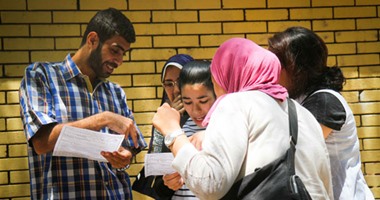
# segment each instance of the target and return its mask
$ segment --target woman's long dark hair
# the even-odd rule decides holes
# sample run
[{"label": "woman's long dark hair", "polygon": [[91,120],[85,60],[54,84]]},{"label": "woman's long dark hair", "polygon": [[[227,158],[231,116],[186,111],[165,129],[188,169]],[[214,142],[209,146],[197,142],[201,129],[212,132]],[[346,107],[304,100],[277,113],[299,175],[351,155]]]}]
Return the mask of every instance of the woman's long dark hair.
[{"label": "woman's long dark hair", "polygon": [[319,89],[331,89],[338,92],[342,90],[345,79],[340,68],[336,67],[328,67],[327,64],[328,50],[323,40],[311,30],[301,27],[290,27],[284,31],[276,34],[273,37],[269,38],[269,50],[276,54],[282,65],[282,70],[286,70],[288,76],[291,80],[291,84],[287,88],[291,98],[296,98],[302,95],[307,95]]}]

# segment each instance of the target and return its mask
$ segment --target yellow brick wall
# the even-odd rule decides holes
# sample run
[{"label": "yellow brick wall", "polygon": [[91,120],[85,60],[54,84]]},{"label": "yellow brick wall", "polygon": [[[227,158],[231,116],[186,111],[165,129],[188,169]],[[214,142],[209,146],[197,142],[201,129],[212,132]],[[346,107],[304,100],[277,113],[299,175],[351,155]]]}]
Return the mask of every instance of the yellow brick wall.
[{"label": "yellow brick wall", "polygon": [[[361,148],[362,167],[366,179],[376,198],[380,198],[380,15],[380,0],[374,0],[206,0],[111,0],[0,0],[0,199],[29,199],[29,186],[26,142],[19,116],[18,96],[17,92],[25,66],[34,61],[61,61],[68,52],[74,52],[78,47],[87,22],[98,10],[110,7],[114,7],[123,11],[133,22],[136,30],[137,40],[132,46],[133,50],[126,55],[124,64],[116,70],[110,79],[120,84],[127,94],[129,106],[134,110],[136,119],[148,143],[150,138],[151,119],[160,101],[162,90],[160,86],[160,71],[166,59],[176,53],[187,53],[198,59],[211,59],[217,47],[225,40],[232,37],[246,37],[266,47],[268,38],[274,33],[296,25],[307,27],[317,32],[327,43],[329,50],[329,64],[340,66],[348,79],[343,92],[356,117]],[[137,156],[136,161],[128,171],[133,179],[143,165],[144,152]],[[150,199],[134,192],[136,199]]]}]

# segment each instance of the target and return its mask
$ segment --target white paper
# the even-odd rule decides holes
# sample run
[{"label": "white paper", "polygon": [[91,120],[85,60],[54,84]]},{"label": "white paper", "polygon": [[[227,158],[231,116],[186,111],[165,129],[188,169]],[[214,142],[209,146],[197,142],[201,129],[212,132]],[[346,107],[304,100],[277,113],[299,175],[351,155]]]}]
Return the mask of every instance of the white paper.
[{"label": "white paper", "polygon": [[172,153],[151,153],[145,155],[145,161],[144,165],[145,171],[145,176],[158,175],[162,175],[174,173],[176,171],[171,166],[174,157]]},{"label": "white paper", "polygon": [[86,129],[78,128],[70,126],[64,126],[59,136],[54,148],[53,155],[54,156],[78,157],[85,158],[102,162],[109,162],[99,153],[102,151],[111,152],[116,151],[119,149],[124,138],[124,135],[108,134],[94,131]]}]

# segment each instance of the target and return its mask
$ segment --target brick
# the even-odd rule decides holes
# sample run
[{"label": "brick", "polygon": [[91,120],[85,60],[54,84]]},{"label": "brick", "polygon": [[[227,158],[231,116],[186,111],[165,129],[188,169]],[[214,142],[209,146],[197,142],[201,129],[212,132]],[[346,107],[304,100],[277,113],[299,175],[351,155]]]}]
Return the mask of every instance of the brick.
[{"label": "brick", "polygon": [[19,105],[0,105],[0,117],[19,117],[20,115],[20,110]]},{"label": "brick", "polygon": [[288,20],[289,18],[289,13],[287,9],[257,9],[253,10],[245,10],[246,20],[255,21],[261,21],[280,20]]},{"label": "brick", "polygon": [[55,38],[55,45],[56,49],[60,50],[61,49],[75,49],[75,50],[79,48],[81,43],[82,38],[80,37],[72,37],[68,38]]},{"label": "brick", "polygon": [[211,60],[211,59],[214,55],[217,48],[187,48],[185,49],[180,49],[179,48],[178,53],[188,54],[193,56],[192,57],[199,59],[204,59]]},{"label": "brick", "polygon": [[161,102],[161,100],[137,100],[133,102],[134,110],[136,112],[155,112],[159,106]]},{"label": "brick", "polygon": [[339,20],[316,20],[312,21],[313,29],[315,31],[330,31],[349,30],[355,30],[355,20],[353,19],[343,19]]},{"label": "brick", "polygon": [[[4,131],[5,129],[5,119],[0,119],[0,131]],[[1,139],[1,135],[0,137]]]},{"label": "brick", "polygon": [[28,144],[19,144],[15,145],[9,145],[9,156],[11,157],[15,157],[28,156],[27,145]]},{"label": "brick", "polygon": [[361,54],[359,55],[353,55],[341,56],[337,56],[338,66],[350,66],[367,65],[376,65],[380,63],[379,56],[375,54]]},{"label": "brick", "polygon": [[132,176],[136,176],[141,170],[143,166],[143,164],[134,164],[133,166],[132,164],[130,168],[126,170],[128,174]]},{"label": "brick", "polygon": [[21,118],[17,117],[19,118],[10,118],[6,119],[7,130],[10,131],[23,130],[23,124]]},{"label": "brick", "polygon": [[13,170],[28,169],[28,158],[26,157],[22,157],[24,158],[8,158],[0,159],[0,170]]},{"label": "brick", "polygon": [[115,69],[114,73],[112,74],[134,74],[155,73],[155,69],[154,62],[124,62],[122,65]]},{"label": "brick", "polygon": [[33,12],[24,11],[20,12],[1,12],[1,15],[2,23],[51,23],[51,13],[49,12]]},{"label": "brick", "polygon": [[329,19],[333,18],[332,13],[332,8],[302,8],[300,9],[290,9],[290,19],[292,20],[313,19]]},{"label": "brick", "polygon": [[95,11],[54,11],[53,14],[53,22],[56,23],[88,23],[90,20],[96,13]]},{"label": "brick", "polygon": [[153,41],[154,47],[198,47],[199,45],[199,41],[198,36],[179,36],[173,35],[175,36],[157,36],[152,39],[154,39]]},{"label": "brick", "polygon": [[[362,118],[362,122],[363,126],[380,126],[380,115],[363,115]],[[378,107],[373,109],[375,110],[380,110],[380,106],[377,106]]]},{"label": "brick", "polygon": [[8,156],[7,146],[5,145],[0,145],[0,158],[4,158]]},{"label": "brick", "polygon": [[0,104],[2,104],[6,103],[6,101],[5,92],[0,92]]},{"label": "brick", "polygon": [[380,75],[380,66],[371,66],[369,67],[360,67],[359,69],[360,77],[379,77]]},{"label": "brick", "polygon": [[223,23],[223,32],[224,34],[239,33],[255,33],[266,32],[267,30],[267,26],[265,22],[225,22],[227,23]]},{"label": "brick", "polygon": [[279,22],[274,21],[272,22],[268,22],[268,31],[271,32],[279,32],[283,31],[289,27],[294,26],[301,26],[310,29],[311,23],[310,25],[310,21],[287,21]]},{"label": "brick", "polygon": [[335,56],[328,56],[327,65],[328,66],[336,66],[337,65],[337,61]]},{"label": "brick", "polygon": [[110,7],[117,8],[121,10],[123,9],[127,9],[127,1],[123,0],[114,0],[110,1],[98,0],[81,0],[80,3],[80,9],[83,10],[99,10],[106,9]]},{"label": "brick", "polygon": [[336,37],[336,42],[349,42],[366,41],[377,41],[378,39],[378,35],[377,31],[344,31],[342,32],[337,32],[335,33]]},{"label": "brick", "polygon": [[[62,10],[73,10],[78,9],[76,0],[67,0],[63,1],[59,0],[29,0],[27,1],[28,5],[27,5],[29,10],[57,10],[55,9]],[[83,2],[83,1],[84,0],[80,1]]]},{"label": "brick", "polygon": [[376,162],[380,156],[380,151],[361,151],[361,160],[363,163],[368,162]]},{"label": "brick", "polygon": [[354,6],[355,4],[354,0],[344,0],[334,1],[318,0],[313,0],[312,3],[312,7],[321,7],[338,6]]},{"label": "brick", "polygon": [[10,37],[25,36],[29,36],[29,29],[28,25],[1,25],[0,23],[0,37]]},{"label": "brick", "polygon": [[[343,74],[346,79],[357,78],[359,77],[358,72],[358,68],[356,67],[346,67],[342,68],[339,69],[341,69]],[[334,65],[329,65],[332,66]]]},{"label": "brick", "polygon": [[355,91],[353,92],[341,92],[342,96],[344,97],[347,102],[352,103],[357,102],[359,101],[358,94],[360,92]]},{"label": "brick", "polygon": [[358,30],[365,29],[380,29],[380,18],[370,18],[368,19],[356,19],[357,27]]},{"label": "brick", "polygon": [[376,53],[380,52],[380,42],[376,42],[378,41],[374,42],[358,42],[357,45],[357,49],[358,53]]},{"label": "brick", "polygon": [[372,187],[380,186],[380,176],[378,175],[366,175],[365,178],[368,185],[369,187],[373,186]]},{"label": "brick", "polygon": [[263,33],[261,34],[247,34],[247,37],[246,38],[251,40],[258,44],[259,45],[263,46],[263,47],[267,48],[268,44],[268,39],[273,36],[273,34]]},{"label": "brick", "polygon": [[380,5],[380,1],[376,0],[375,1],[373,0],[356,0],[355,3],[356,1],[356,5]]},{"label": "brick", "polygon": [[376,17],[376,7],[335,7],[334,10],[334,18],[353,18]]},{"label": "brick", "polygon": [[170,9],[174,9],[174,1],[172,0],[162,0],[158,1],[154,0],[129,0],[129,9],[132,10],[159,10]]},{"label": "brick", "polygon": [[355,43],[335,43],[333,44],[326,44],[326,47],[327,45],[329,55],[333,55],[348,54],[355,54],[356,52],[356,47]]},{"label": "brick", "polygon": [[152,125],[138,125],[138,126],[140,130],[143,134],[144,138],[148,138],[151,137]]},{"label": "brick", "polygon": [[31,35],[34,36],[80,36],[80,25],[64,25],[60,24],[62,25],[31,25]]},{"label": "brick", "polygon": [[25,10],[26,8],[26,1],[24,0],[12,0],[12,3],[9,2],[9,0],[0,0],[0,6],[1,10]]},{"label": "brick", "polygon": [[28,183],[30,179],[29,178],[29,172],[28,170],[25,170],[21,171],[14,171],[10,172],[10,182],[13,183]]},{"label": "brick", "polygon": [[[196,9],[200,10],[205,9],[220,9],[221,7],[221,1],[219,0],[206,0],[208,1],[200,0],[194,0],[190,1],[186,0],[176,0],[176,6],[177,10],[183,10]],[[137,1],[139,0],[135,0]]]},{"label": "brick", "polygon": [[165,60],[176,53],[174,49],[136,49],[131,52],[132,61],[133,60]]},{"label": "brick", "polygon": [[369,189],[371,190],[371,191],[376,199],[376,200],[380,198],[380,187],[374,187]]},{"label": "brick", "polygon": [[[23,131],[8,131],[7,133],[6,131],[6,136],[7,140],[6,138],[7,143],[5,144],[16,144],[25,143],[26,141],[26,139]],[[4,142],[0,140],[0,143]],[[12,109],[14,108],[9,108]],[[0,137],[1,139],[1,135]]]},{"label": "brick", "polygon": [[136,37],[136,42],[131,45],[131,46],[132,49],[136,48],[140,48],[149,47],[149,48],[153,47],[152,38],[151,36],[138,36],[140,37]]},{"label": "brick", "polygon": [[153,11],[152,14],[152,21],[155,22],[196,22],[198,19],[198,13],[195,11]]},{"label": "brick", "polygon": [[[373,150],[380,149],[380,139],[378,138],[376,139],[363,139],[364,149],[367,150]],[[379,120],[380,122],[380,117]]]},{"label": "brick", "polygon": [[123,11],[122,13],[134,24],[138,22],[151,22],[151,20],[152,16],[150,11]]},{"label": "brick", "polygon": [[21,78],[1,78],[0,81],[0,90],[18,90],[20,86]]},{"label": "brick", "polygon": [[31,56],[32,63],[33,62],[41,62],[45,61],[50,62],[60,62],[66,57],[69,52],[65,51],[59,51],[55,50],[57,51],[32,51]]},{"label": "brick", "polygon": [[144,113],[134,113],[134,115],[137,123],[138,122],[140,124],[150,124],[152,123],[152,119],[155,113],[153,112],[146,112]]},{"label": "brick", "polygon": [[360,101],[380,101],[380,90],[363,90],[360,94],[359,99],[360,97]]},{"label": "brick", "polygon": [[322,40],[326,43],[334,43],[335,41],[335,36],[333,32],[315,32],[318,36],[322,38]]},{"label": "brick", "polygon": [[181,24],[177,24],[177,34],[218,34],[222,33],[221,26],[222,28],[221,23],[179,23]]},{"label": "brick", "polygon": [[131,76],[123,75],[111,75],[109,78],[110,81],[118,84],[123,87],[126,87],[131,86]]},{"label": "brick", "polygon": [[127,88],[125,91],[126,95],[127,95],[127,99],[141,99],[156,98],[156,91],[155,87],[135,87],[131,88]]},{"label": "brick", "polygon": [[380,137],[380,127],[358,127],[357,131],[358,133],[358,137],[361,138],[371,138]]},{"label": "brick", "polygon": [[133,78],[133,86],[157,86],[161,84],[160,77],[160,75],[135,75]]},{"label": "brick", "polygon": [[2,198],[16,197],[23,196],[29,196],[30,194],[30,185],[28,184],[14,184],[10,185],[0,185],[0,193]]},{"label": "brick", "polygon": [[[29,53],[26,51],[3,51],[1,52],[0,53],[0,63],[4,64],[11,63],[28,63],[29,61]],[[1,82],[0,84],[1,86]]]},{"label": "brick", "polygon": [[[373,113],[374,110],[380,110],[380,102],[363,102],[359,103],[353,103],[349,104],[351,109],[352,109],[353,113],[358,114],[369,114]],[[379,119],[379,124],[380,122],[380,117]],[[363,116],[362,117],[363,119]]]},{"label": "brick", "polygon": [[0,185],[8,184],[9,183],[8,180],[8,172],[0,172]]},{"label": "brick", "polygon": [[207,35],[201,36],[201,45],[202,47],[215,46],[217,47],[221,45],[222,43],[231,38],[238,37],[244,38],[244,35],[242,34],[239,35],[235,34],[233,35]]},{"label": "brick", "polygon": [[286,8],[293,7],[291,8],[298,7],[310,7],[310,1],[298,0],[267,0],[268,8]]},{"label": "brick", "polygon": [[[143,163],[144,161],[145,156],[147,153],[147,151],[141,151],[138,155],[137,153],[136,159],[136,163]],[[147,139],[146,142],[148,142]]]},{"label": "brick", "polygon": [[201,22],[206,21],[218,21],[216,22],[223,21],[240,21],[244,19],[244,15],[243,10],[217,10],[213,11],[199,11],[199,17]]},{"label": "brick", "polygon": [[365,173],[368,174],[380,174],[380,163],[366,163],[365,166]]},{"label": "brick", "polygon": [[4,49],[7,50],[39,50],[50,49],[54,49],[54,39],[52,38],[4,38]]},{"label": "brick", "polygon": [[26,67],[26,63],[25,65],[5,65],[4,67],[5,75],[8,77],[22,77],[24,75],[24,71]]},{"label": "brick", "polygon": [[223,0],[222,2],[223,6],[221,6],[225,9],[234,8],[241,8],[245,9],[250,8],[265,8],[266,6],[266,1],[264,0],[254,0],[256,1],[248,0],[238,0],[240,1],[232,0]]},{"label": "brick", "polygon": [[175,24],[169,23],[171,24],[134,24],[135,31],[140,35],[164,35],[175,34]]}]

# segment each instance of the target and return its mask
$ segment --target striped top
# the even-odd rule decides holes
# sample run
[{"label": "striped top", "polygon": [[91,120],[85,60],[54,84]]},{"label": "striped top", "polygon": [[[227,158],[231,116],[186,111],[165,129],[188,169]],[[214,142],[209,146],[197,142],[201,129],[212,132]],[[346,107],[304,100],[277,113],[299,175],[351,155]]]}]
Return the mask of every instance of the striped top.
[{"label": "striped top", "polygon": [[[183,185],[179,190],[175,191],[174,195],[172,196],[172,200],[194,200],[198,199],[190,190],[186,185]],[[191,118],[189,118],[186,122],[182,128],[183,130],[187,136],[188,137],[192,136],[195,133],[199,131],[205,130],[205,128],[200,128],[202,127],[197,126]]]},{"label": "striped top", "polygon": [[[133,119],[132,111],[127,107],[126,95],[120,86],[105,80],[99,80],[93,89],[89,82],[89,78],[80,72],[79,68],[68,54],[64,61],[60,63],[35,63],[28,66],[25,71],[25,75],[21,82],[20,93],[21,116],[23,121],[24,131],[28,142],[42,126],[54,123],[64,123],[79,120],[104,111],[110,111]],[[31,199],[132,199],[129,175],[125,172],[117,172],[110,164],[82,158],[66,157],[56,157],[49,153],[40,155],[36,154],[30,142],[28,148],[31,193]],[[147,146],[139,129],[139,149],[133,149],[134,153],[138,153]],[[122,145],[131,147],[135,145],[130,137]],[[106,128],[99,130],[106,134],[117,134]]]}]

